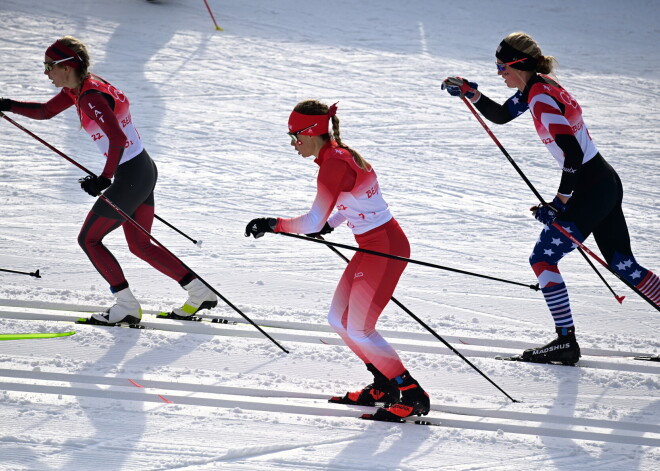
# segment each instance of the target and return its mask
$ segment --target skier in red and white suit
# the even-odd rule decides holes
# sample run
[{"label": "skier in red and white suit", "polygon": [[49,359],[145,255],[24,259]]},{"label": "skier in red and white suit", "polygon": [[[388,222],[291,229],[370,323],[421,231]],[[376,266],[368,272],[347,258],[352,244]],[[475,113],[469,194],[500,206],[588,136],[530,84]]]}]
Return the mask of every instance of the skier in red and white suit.
[{"label": "skier in red and white suit", "polygon": [[[143,228],[150,232],[154,217],[154,190],[157,178],[157,168],[144,148],[139,134],[131,118],[129,101],[125,94],[101,78],[88,72],[89,56],[86,46],[74,37],[66,36],[52,43],[45,53],[45,73],[61,91],[46,103],[22,102],[0,98],[0,110],[14,112],[33,119],[50,119],[71,106],[75,106],[82,126],[106,158],[104,169],[99,176],[88,176],[80,181],[83,190],[96,198],[103,190],[106,198],[130,216]],[[78,242],[94,266],[107,282],[116,298],[116,304],[103,313],[94,314],[92,318],[101,323],[140,322],[142,309],[132,293],[123,272],[116,259],[102,243],[103,237],[122,225],[130,251],[178,283],[188,291],[189,296],[183,307],[173,310],[178,316],[190,316],[199,309],[212,307],[217,304],[216,296],[177,259],[128,222],[115,210],[102,199],[98,199],[89,213],[79,235]]]},{"label": "skier in red and white suit", "polygon": [[579,360],[581,353],[575,334],[575,328],[567,288],[558,266],[559,261],[577,247],[552,225],[555,221],[582,243],[592,233],[607,263],[618,274],[641,292],[656,306],[660,305],[660,277],[637,262],[632,252],[629,233],[622,208],[623,188],[618,174],[599,152],[589,134],[579,103],[558,82],[548,75],[554,71],[555,57],[543,55],[539,44],[526,33],[518,32],[507,35],[496,50],[497,69],[506,86],[518,90],[502,105],[496,103],[477,89],[477,84],[458,77],[447,78],[444,83],[449,93],[457,96],[463,93],[486,118],[498,124],[508,123],[529,109],[538,135],[561,167],[561,177],[557,192],[551,204],[532,207],[536,219],[545,225],[530,257],[530,261],[555,324],[557,338],[544,346],[526,350],[521,356],[523,360],[535,362],[559,362],[572,365]]},{"label": "skier in red and white suit", "polygon": [[[284,232],[319,235],[328,233],[345,221],[352,230],[360,248],[406,257],[410,256],[410,247],[406,236],[392,215],[381,193],[375,171],[362,156],[342,143],[336,113],[336,104],[330,107],[313,99],[298,103],[289,117],[289,128],[292,144],[302,157],[314,156],[319,169],[317,180],[317,194],[309,213],[293,218],[258,218],[249,222],[244,235],[257,238],[268,232]],[[340,280],[333,298],[328,317],[331,325],[374,376],[374,383],[356,392],[347,393],[344,397],[335,397],[330,401],[350,404],[373,405],[378,401],[393,404],[377,411],[375,419],[391,420],[416,414],[427,414],[430,408],[428,395],[410,375],[402,363],[397,353],[375,329],[378,318],[389,301],[407,262],[359,252],[353,256]],[[328,128],[332,119],[332,135]],[[331,217],[334,208],[338,211]]]}]

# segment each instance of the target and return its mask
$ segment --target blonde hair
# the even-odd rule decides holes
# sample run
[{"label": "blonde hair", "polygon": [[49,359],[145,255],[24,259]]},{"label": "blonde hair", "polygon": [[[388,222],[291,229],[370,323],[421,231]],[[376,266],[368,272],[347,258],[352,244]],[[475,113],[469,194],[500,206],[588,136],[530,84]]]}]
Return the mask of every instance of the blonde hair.
[{"label": "blonde hair", "polygon": [[81,80],[89,75],[90,61],[90,57],[86,46],[83,42],[76,38],[72,36],[67,35],[59,39],[58,40],[78,54],[82,62],[80,68],[75,69],[78,75]]},{"label": "blonde hair", "polygon": [[[332,125],[332,135],[329,133],[319,136],[325,140],[334,140],[338,146],[347,150],[351,153],[356,164],[363,170],[370,171],[372,167],[368,161],[362,157],[359,153],[343,143],[341,139],[339,127],[339,119],[336,115],[331,117]],[[306,100],[297,104],[294,109],[296,112],[307,115],[324,115],[328,114],[329,106],[317,100]]]},{"label": "blonde hair", "polygon": [[551,74],[558,65],[558,61],[552,56],[544,56],[538,42],[529,34],[522,32],[514,32],[505,37],[504,41],[512,47],[517,50],[532,57],[538,62],[534,72],[545,74]]}]

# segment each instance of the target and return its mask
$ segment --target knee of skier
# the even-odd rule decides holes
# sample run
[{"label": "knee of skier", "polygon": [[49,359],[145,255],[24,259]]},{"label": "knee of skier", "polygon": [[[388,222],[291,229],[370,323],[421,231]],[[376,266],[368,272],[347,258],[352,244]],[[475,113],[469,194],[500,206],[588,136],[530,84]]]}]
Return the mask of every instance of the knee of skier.
[{"label": "knee of skier", "polygon": [[89,251],[87,250],[94,247],[94,246],[99,244],[100,240],[93,238],[89,237],[89,236],[83,228],[78,236],[77,241],[79,245],[84,251]]},{"label": "knee of skier", "polygon": [[348,337],[358,344],[363,343],[368,343],[372,341],[372,336],[375,332],[375,329],[372,327],[358,326],[351,326],[349,322],[346,330]]},{"label": "knee of skier", "polygon": [[342,322],[342,316],[340,312],[338,312],[331,308],[329,312],[327,317],[329,325],[340,335],[347,333],[346,327]]},{"label": "knee of skier", "polygon": [[135,242],[129,242],[128,245],[129,251],[134,255],[144,260],[148,260],[148,255],[147,253],[150,243],[143,244]]}]

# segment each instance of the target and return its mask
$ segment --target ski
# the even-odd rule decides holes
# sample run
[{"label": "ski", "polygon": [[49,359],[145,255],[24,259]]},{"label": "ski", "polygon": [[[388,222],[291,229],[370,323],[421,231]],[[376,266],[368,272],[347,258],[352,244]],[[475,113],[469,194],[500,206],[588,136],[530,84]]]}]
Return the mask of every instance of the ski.
[{"label": "ski", "polygon": [[553,361],[545,362],[535,362],[528,360],[522,359],[522,355],[518,355],[506,356],[499,355],[494,357],[497,360],[505,361],[520,362],[538,364],[563,365],[561,366],[577,366],[577,363],[571,363],[558,361],[554,362]]},{"label": "ski", "polygon": [[[178,316],[172,313],[162,312],[158,314],[153,314],[143,313],[143,320],[149,321],[149,318],[152,318],[168,320],[178,320],[192,323],[196,323],[220,325],[224,324],[228,325],[237,323],[224,318],[216,317],[210,317],[190,316],[188,317]],[[146,325],[141,322],[139,323],[106,323],[97,321],[91,317],[80,317],[75,321],[77,324],[92,325],[96,325],[108,327],[120,327],[138,329],[159,330],[158,327],[151,325]]]},{"label": "ski", "polygon": [[68,336],[75,334],[75,331],[69,331],[71,332],[47,333],[30,333],[8,334],[0,334],[0,341],[11,340],[20,340],[35,339],[54,338]]},{"label": "ski", "polygon": [[91,317],[88,318],[84,317],[79,317],[75,322],[76,324],[91,325],[107,327],[120,327],[138,329],[146,329],[147,327],[143,325],[139,324],[123,323],[106,323],[98,321]]},{"label": "ski", "polygon": [[[197,322],[217,324],[231,324],[235,325],[238,323],[236,321],[221,317],[213,316],[206,314],[200,313],[200,315],[182,316],[176,314],[172,312],[161,311],[154,316],[159,319],[178,320],[193,322]],[[151,313],[146,315],[152,315]]]},{"label": "ski", "polygon": [[660,362],[660,355],[647,355],[643,356],[638,356],[634,357],[634,360],[646,361],[659,362]]},{"label": "ski", "polygon": [[364,414],[358,418],[362,420],[367,420],[379,422],[393,423],[402,424],[409,424],[431,426],[441,426],[440,420],[431,418],[423,419],[404,418],[390,419],[385,420],[383,419],[376,419],[374,414]]},{"label": "ski", "polygon": [[[63,311],[85,315],[104,310],[103,306],[28,300],[6,299],[0,298],[0,317],[2,317],[2,309],[11,307],[32,308],[40,310]],[[446,339],[451,342],[456,342],[473,347],[490,347],[496,349],[528,349],[535,345],[528,342],[506,339],[457,336],[447,336]],[[321,335],[334,335],[334,331],[330,326],[313,323],[264,319],[256,319],[257,324],[262,327],[276,328],[290,331],[317,332]],[[238,317],[213,315],[213,311],[204,311],[197,314],[188,319],[178,319],[186,322],[172,322],[172,326],[184,324],[190,327],[201,324],[212,325],[216,327],[221,324],[232,325],[245,325],[249,324],[243,319]],[[602,357],[606,362],[613,358],[627,359],[632,361],[634,357],[652,357],[656,355],[641,351],[623,351],[593,348],[582,348],[583,359],[588,362],[579,366],[589,366],[588,361],[598,360]],[[429,339],[426,334],[401,333],[397,331],[383,330],[380,332],[392,339],[399,339],[403,342],[412,342]],[[143,309],[143,316],[142,323],[148,323],[152,319],[178,320],[169,316],[169,312],[152,309]],[[474,351],[473,355],[487,358],[491,358],[497,352],[484,351]],[[429,347],[428,351],[441,353],[446,349]],[[47,320],[43,318],[33,318],[33,320]]]}]

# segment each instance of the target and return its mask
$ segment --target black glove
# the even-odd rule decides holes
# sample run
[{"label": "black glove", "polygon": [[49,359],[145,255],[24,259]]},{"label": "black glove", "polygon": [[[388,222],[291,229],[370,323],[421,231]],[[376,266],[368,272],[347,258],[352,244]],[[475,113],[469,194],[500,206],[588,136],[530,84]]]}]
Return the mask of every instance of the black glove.
[{"label": "black glove", "polygon": [[0,112],[10,111],[12,104],[12,100],[4,98],[0,98]]},{"label": "black glove", "polygon": [[530,208],[530,209],[537,220],[545,225],[552,225],[559,214],[565,212],[568,208],[568,203],[563,203],[556,195],[551,204],[540,205]]},{"label": "black glove", "polygon": [[255,239],[261,238],[266,232],[273,232],[277,224],[277,219],[273,218],[257,218],[250,221],[246,226],[244,235],[248,238],[251,234]]},{"label": "black glove", "polygon": [[334,228],[330,226],[328,222],[326,222],[320,231],[314,233],[306,234],[308,237],[317,238],[318,236],[327,234],[331,233],[334,229]]},{"label": "black glove", "polygon": [[105,177],[89,175],[85,177],[78,180],[83,190],[92,196],[98,196],[104,190],[111,185],[111,180]]}]

